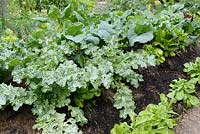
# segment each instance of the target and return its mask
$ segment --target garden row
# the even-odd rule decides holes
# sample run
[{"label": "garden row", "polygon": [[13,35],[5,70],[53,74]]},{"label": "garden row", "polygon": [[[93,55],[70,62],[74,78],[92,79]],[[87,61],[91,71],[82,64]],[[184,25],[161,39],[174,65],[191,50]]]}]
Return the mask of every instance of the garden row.
[{"label": "garden row", "polygon": [[[31,25],[30,32],[17,34],[14,30],[6,28],[1,32],[0,45],[0,93],[0,109],[4,109],[10,104],[16,112],[24,104],[33,106],[32,113],[38,117],[34,126],[35,129],[42,129],[43,134],[82,133],[77,126],[82,126],[88,122],[82,109],[86,100],[90,100],[101,95],[104,90],[112,89],[115,93],[113,97],[114,101],[114,107],[119,110],[121,119],[130,117],[132,124],[122,123],[114,127],[111,132],[112,134],[135,133],[173,133],[172,129],[176,123],[176,115],[172,109],[174,104],[180,101],[186,103],[188,107],[199,104],[199,100],[194,96],[192,96],[195,91],[195,85],[200,82],[200,60],[198,57],[195,63],[191,63],[185,64],[185,70],[190,76],[191,80],[182,79],[174,80],[170,86],[170,90],[167,95],[161,94],[161,102],[157,105],[151,104],[143,111],[136,115],[134,111],[135,107],[132,91],[129,87],[139,88],[139,83],[143,81],[143,76],[138,73],[138,69],[145,68],[149,66],[155,66],[163,63],[165,58],[174,56],[190,45],[194,45],[197,41],[200,31],[200,18],[198,10],[200,6],[198,3],[187,2],[181,3],[158,1],[129,2],[130,8],[125,3],[115,0],[109,3],[104,12],[92,12],[91,7],[91,3],[82,1],[68,1],[65,7],[58,7],[51,5],[47,10],[48,13],[31,11],[29,15],[35,15],[30,19]],[[58,113],[57,108],[67,107],[69,113]]]}]

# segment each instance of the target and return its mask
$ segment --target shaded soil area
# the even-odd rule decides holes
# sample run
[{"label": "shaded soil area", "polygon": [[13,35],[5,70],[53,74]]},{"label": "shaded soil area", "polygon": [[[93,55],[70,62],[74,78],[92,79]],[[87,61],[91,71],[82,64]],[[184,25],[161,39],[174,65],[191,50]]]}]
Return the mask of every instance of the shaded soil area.
[{"label": "shaded soil area", "polygon": [[[144,80],[145,81],[141,83],[139,88],[133,90],[135,96],[136,108],[136,112],[138,112],[145,108],[148,104],[152,103],[156,104],[160,102],[159,98],[159,94],[162,93],[168,93],[169,88],[169,84],[170,84],[172,80],[179,78],[183,78],[187,79],[188,78],[187,74],[183,72],[184,66],[184,64],[188,62],[195,61],[196,57],[200,56],[200,45],[196,47],[192,46],[191,46],[185,51],[174,57],[168,58],[164,63],[159,66],[154,67],[150,67],[144,70],[140,70],[140,72],[143,76]],[[175,111],[179,113],[181,112],[179,108],[175,108]]]},{"label": "shaded soil area", "polygon": [[[183,64],[187,62],[194,61],[196,57],[200,56],[200,46],[196,47],[190,46],[187,51],[183,52],[177,56],[167,59],[166,62],[156,67],[150,67],[144,70],[139,70],[139,73],[143,74],[144,80],[140,85],[139,89],[129,88],[133,89],[134,99],[137,107],[136,111],[137,113],[145,108],[148,104],[152,103],[156,104],[160,101],[159,96],[160,93],[168,93],[169,85],[173,79],[182,78],[189,78],[183,71],[183,67],[184,68]],[[109,134],[115,123],[122,121],[119,117],[119,113],[113,106],[113,101],[112,97],[114,94],[113,90],[105,90],[100,97],[95,99],[96,103],[91,105],[87,102],[84,109],[86,117],[88,118],[89,123],[81,128],[84,134]],[[33,124],[34,124],[35,118],[31,113],[30,107],[24,106],[17,112],[15,112],[9,108],[6,109],[2,112],[0,112],[0,134],[34,134],[37,132],[31,129]],[[175,109],[178,113],[182,113],[183,109],[184,109],[182,104],[178,104]],[[180,124],[180,131],[184,126]],[[188,134],[195,134],[197,133],[192,133],[188,131]],[[200,94],[200,90],[198,90],[198,94]],[[188,123],[196,123],[192,121]],[[185,132],[180,134],[186,134]],[[184,122],[181,124],[185,124]]]},{"label": "shaded soil area", "polygon": [[118,111],[113,107],[113,103],[111,95],[113,95],[112,94],[111,90],[109,90],[101,96],[101,97],[97,99],[96,104],[93,108],[92,106],[92,111],[89,111],[85,109],[85,114],[88,119],[88,124],[86,125],[82,128],[83,134],[109,134],[110,130],[113,128],[114,124],[119,122],[122,120],[120,120]]},{"label": "shaded soil area", "polygon": [[35,118],[32,114],[31,112],[31,108],[27,106],[23,106],[23,107],[18,110],[20,111],[14,112],[11,107],[6,108],[3,112],[0,112],[0,134],[36,134],[36,131],[33,130],[32,127],[35,123]]}]

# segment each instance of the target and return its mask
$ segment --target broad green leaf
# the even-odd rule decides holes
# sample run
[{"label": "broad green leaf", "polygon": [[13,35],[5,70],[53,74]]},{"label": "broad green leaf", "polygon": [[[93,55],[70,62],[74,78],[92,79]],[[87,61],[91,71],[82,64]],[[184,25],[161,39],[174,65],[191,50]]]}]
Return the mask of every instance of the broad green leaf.
[{"label": "broad green leaf", "polygon": [[133,32],[129,32],[128,36],[129,40],[129,44],[130,46],[134,46],[136,42],[141,43],[146,43],[150,41],[154,38],[153,31],[148,31],[150,32],[143,33],[139,35],[137,35],[137,34]]},{"label": "broad green leaf", "polygon": [[81,15],[81,14],[76,11],[73,11],[73,12],[75,15],[78,21],[84,21],[84,19]]},{"label": "broad green leaf", "polygon": [[82,33],[81,29],[82,31],[83,25],[80,23],[76,23],[70,24],[70,22],[65,22],[67,23],[65,27],[65,31],[66,35],[77,36],[75,35],[79,35]]},{"label": "broad green leaf", "polygon": [[102,21],[99,25],[98,29],[97,34],[100,38],[106,41],[107,41],[111,40],[113,35],[115,34],[115,30],[113,29],[113,25],[108,23],[109,22],[106,22]]},{"label": "broad green leaf", "polygon": [[181,99],[182,101],[185,95],[183,90],[179,92],[177,92],[175,98],[176,96],[176,99],[180,101]]},{"label": "broad green leaf", "polygon": [[75,42],[76,43],[80,43],[84,40],[85,36],[84,34],[80,34],[80,35],[73,36],[69,35],[65,35],[66,39],[68,39]]},{"label": "broad green leaf", "polygon": [[60,12],[59,8],[55,7],[57,6],[52,5],[51,4],[50,9],[48,13],[48,16],[51,18],[56,20],[57,19],[61,16],[61,10]]},{"label": "broad green leaf", "polygon": [[96,45],[99,44],[100,41],[98,37],[92,36],[87,36],[86,41],[90,43],[92,43]]},{"label": "broad green leaf", "polygon": [[172,98],[176,97],[175,96],[175,91],[171,91],[173,92],[169,92],[167,95],[167,97]]},{"label": "broad green leaf", "polygon": [[193,96],[191,96],[189,97],[190,103],[194,106],[199,106],[200,105],[200,101],[197,97]]},{"label": "broad green leaf", "polygon": [[65,19],[69,17],[72,13],[71,5],[69,4],[67,7],[66,6],[62,12],[62,17],[61,15],[62,19]]},{"label": "broad green leaf", "polygon": [[144,24],[136,24],[136,26],[134,28],[134,32],[138,35],[139,35],[152,31],[152,27],[150,25]]}]

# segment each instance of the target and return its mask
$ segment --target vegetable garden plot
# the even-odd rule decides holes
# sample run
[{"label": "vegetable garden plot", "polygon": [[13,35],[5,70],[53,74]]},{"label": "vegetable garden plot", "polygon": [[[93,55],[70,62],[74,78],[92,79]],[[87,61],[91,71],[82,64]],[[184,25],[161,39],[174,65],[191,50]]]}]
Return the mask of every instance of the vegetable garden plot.
[{"label": "vegetable garden plot", "polygon": [[[155,131],[157,133],[173,133],[172,129],[176,123],[176,113],[173,112],[173,105],[183,101],[188,107],[199,104],[199,100],[194,96],[195,92],[195,86],[198,82],[198,57],[195,63],[187,63],[184,70],[191,77],[180,78],[170,83],[170,92],[168,93],[168,88],[163,89],[162,78],[156,81],[161,83],[162,87],[152,87],[140,90],[145,82],[145,73],[145,68],[152,68],[151,65],[158,69],[165,62],[166,58],[175,56],[185,49],[196,43],[199,36],[200,25],[198,9],[200,5],[192,3],[179,3],[159,1],[149,2],[151,1],[134,2],[128,1],[132,4],[132,8],[126,5],[127,3],[112,0],[108,5],[106,12],[92,12],[93,2],[80,0],[79,2],[71,1],[66,2],[63,7],[59,3],[55,2],[50,6],[41,6],[40,9],[26,6],[21,6],[21,11],[31,10],[26,19],[32,27],[26,33],[18,35],[12,30],[4,26],[0,42],[0,63],[1,67],[0,102],[0,107],[3,111],[8,106],[12,106],[15,111],[18,111],[22,105],[30,105],[32,113],[36,116],[36,123],[32,128],[40,130],[43,134],[82,133],[80,128],[85,132],[95,131],[97,133],[116,133],[151,133]],[[96,118],[95,115],[105,115],[111,118],[108,125],[102,124],[107,129],[102,129],[95,125],[98,129],[87,130],[87,125],[95,124],[90,117]],[[144,116],[155,115],[156,118],[144,121]],[[130,124],[124,123],[116,124],[112,130],[115,121],[123,121],[124,118]],[[151,111],[160,111],[165,115],[164,122],[160,115]],[[151,103],[158,103],[148,105],[150,96],[156,100]],[[98,109],[105,103],[106,110],[104,111]],[[136,102],[144,97],[144,105]],[[98,122],[106,122],[106,118],[101,118]],[[158,76],[160,72],[155,72],[154,79]],[[157,125],[155,121],[162,122],[161,125]],[[179,77],[175,73],[173,77]],[[164,92],[168,95],[159,94]],[[108,116],[113,113],[115,116]],[[32,10],[36,10],[33,15]],[[19,16],[24,15],[19,12]],[[146,92],[151,94],[146,95]]]},{"label": "vegetable garden plot", "polygon": [[[140,84],[140,88],[136,90],[133,90],[134,94],[134,98],[136,105],[136,112],[138,112],[145,108],[148,104],[153,103],[157,104],[160,100],[159,99],[159,93],[163,92],[166,93],[168,92],[168,86],[170,82],[174,79],[180,78],[188,78],[183,72],[183,64],[195,60],[196,56],[200,55],[199,47],[195,48],[192,47],[187,49],[187,51],[180,54],[180,56],[176,56],[167,60],[166,62],[158,67],[155,67],[144,70],[140,70],[144,77],[144,82]],[[113,103],[113,99],[112,98],[113,94],[112,90],[107,90],[101,97],[96,100],[96,104],[91,107],[91,105],[86,103],[84,110],[85,114],[89,121],[88,124],[81,128],[84,134],[91,134],[96,133],[105,134],[109,133],[115,123],[122,121],[119,117],[118,112],[112,107]],[[29,134],[35,133],[30,129],[34,123],[35,117],[31,114],[30,107],[24,106],[19,112],[15,112],[9,107],[5,112],[1,112],[0,117],[1,126],[0,133],[4,134],[8,132],[9,133],[13,131],[18,132],[25,132],[19,134],[26,134],[26,132],[31,133]],[[174,107],[177,113],[182,113],[184,110],[184,105],[180,103]],[[65,112],[67,110],[61,110],[61,112]],[[20,124],[22,124],[29,124],[26,126]],[[197,91],[199,94],[199,87]],[[25,119],[21,119],[22,116]],[[180,130],[176,130],[177,133]],[[88,107],[91,108],[89,111]],[[181,130],[185,128],[181,128]]]}]

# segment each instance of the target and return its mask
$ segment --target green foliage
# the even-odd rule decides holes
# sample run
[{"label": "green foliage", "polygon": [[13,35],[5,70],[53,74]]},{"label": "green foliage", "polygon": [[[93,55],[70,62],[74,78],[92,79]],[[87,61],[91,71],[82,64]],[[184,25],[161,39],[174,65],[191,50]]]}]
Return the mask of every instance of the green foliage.
[{"label": "green foliage", "polygon": [[54,113],[55,114],[40,116],[37,118],[36,122],[38,122],[37,124],[33,126],[33,128],[42,129],[42,133],[45,134],[56,134],[54,133],[61,134],[72,134],[70,133],[77,134],[81,134],[83,133],[78,130],[78,125],[77,127],[76,122],[73,118],[69,118],[66,122],[65,120],[65,116],[64,114]]},{"label": "green foliage", "polygon": [[122,118],[126,118],[130,113],[134,113],[135,108],[135,104],[134,104],[132,92],[129,88],[122,83],[117,83],[117,89],[118,87],[116,94],[114,95],[114,99],[115,101],[114,106],[115,108],[120,110],[120,117]]},{"label": "green foliage", "polygon": [[115,9],[121,10],[136,9],[146,9],[146,2],[143,0],[144,1],[132,0],[108,0],[108,7],[112,10],[117,10]]},{"label": "green foliage", "polygon": [[148,42],[152,40],[154,38],[153,31],[152,27],[150,25],[144,24],[136,24],[136,25],[132,31],[130,28],[128,35],[129,40],[130,44],[130,46],[133,46],[136,42],[143,43],[143,44]]},{"label": "green foliage", "polygon": [[130,117],[131,119],[131,124],[129,125],[125,122],[126,123],[116,124],[114,127],[111,131],[111,134],[173,134],[173,128],[176,124],[176,120],[174,117],[175,113],[172,111],[172,107],[170,102],[169,104],[167,97],[166,99],[165,95],[161,94],[161,101],[158,105],[150,104],[146,107],[146,109],[142,111],[136,116],[131,115]]},{"label": "green foliage", "polygon": [[[116,80],[120,83],[124,80],[137,88],[142,80],[142,76],[134,71],[141,67],[146,67],[150,65],[155,65],[155,58],[142,50],[135,50],[127,51],[121,47],[125,44],[120,43],[119,35],[124,31],[118,31],[118,25],[123,26],[120,21],[124,16],[118,16],[114,14],[117,17],[114,18],[117,22],[110,24],[108,22],[110,18],[105,17],[103,22],[97,14],[92,18],[88,20],[88,15],[73,9],[73,7],[69,6],[62,10],[54,6],[51,6],[48,17],[34,17],[32,21],[36,21],[38,26],[33,30],[32,34],[28,35],[26,39],[20,39],[10,40],[12,34],[6,34],[0,43],[1,56],[0,58],[1,68],[5,70],[10,70],[14,82],[21,83],[24,79],[28,91],[30,91],[34,97],[33,107],[32,112],[38,116],[37,123],[34,128],[42,129],[44,133],[53,133],[57,131],[60,132],[64,129],[68,130],[71,126],[68,122],[64,120],[66,114],[60,114],[55,111],[56,108],[67,107],[71,114],[69,120],[72,119],[81,125],[87,123],[82,111],[77,107],[83,107],[84,101],[100,95],[100,89],[104,89],[115,88],[118,92],[115,96],[115,107],[121,110],[121,117],[125,117],[134,110],[134,103],[132,99],[132,92],[123,83],[119,86],[115,86]],[[72,107],[72,101],[75,102],[76,107]],[[122,102],[118,100],[125,98],[126,99]],[[78,129],[74,129],[74,133],[77,133]],[[26,102],[21,102],[20,107],[23,103],[27,104]],[[74,128],[75,123],[72,123]],[[60,118],[58,120],[54,118]]]},{"label": "green foliage", "polygon": [[84,106],[84,102],[85,100],[89,100],[93,98],[94,98],[94,96],[98,97],[102,94],[101,93],[100,89],[91,88],[91,90],[88,86],[87,88],[82,88],[77,91],[73,96],[74,101],[75,103],[78,107],[82,107]]},{"label": "green foliage", "polygon": [[[190,44],[195,42],[195,40],[192,40],[198,38],[198,35],[195,33],[198,31],[200,22],[198,18],[191,22],[191,18],[185,18],[182,11],[178,8],[181,6],[177,4],[175,7],[175,5],[170,7],[169,5],[168,10],[163,10],[157,14],[155,15],[149,12],[147,13],[149,14],[148,18],[152,18],[150,19],[153,20],[154,30],[154,40],[148,45],[144,46],[144,49],[150,54],[155,55],[157,59],[157,63],[161,63],[164,62],[166,57],[174,56]],[[159,18],[161,19],[156,19]]]},{"label": "green foliage", "polygon": [[[194,63],[192,62],[187,63],[184,65],[185,67],[184,71],[188,73],[191,77],[191,79],[187,80],[180,78],[177,80],[173,80],[171,84],[170,85],[169,94],[168,92],[167,97],[163,94],[160,95],[161,101],[158,105],[153,104],[149,104],[146,108],[146,109],[142,111],[137,115],[135,115],[133,111],[132,114],[129,114],[131,119],[131,123],[129,124],[125,122],[119,124],[115,124],[114,128],[111,130],[111,134],[139,134],[137,133],[144,134],[173,134],[173,128],[176,124],[176,121],[175,114],[172,109],[173,109],[173,104],[178,103],[176,102],[183,101],[188,107],[195,106],[199,106],[200,104],[200,100],[195,96],[193,95],[196,93],[195,88],[196,88],[196,84],[199,83],[200,69],[199,71],[200,65],[200,58],[198,57]],[[130,101],[129,104],[131,104]]]},{"label": "green foliage", "polygon": [[12,29],[13,32],[20,38],[26,38],[26,36],[32,32],[37,26],[37,23],[31,19],[33,18],[31,17],[37,16],[37,12],[33,12],[29,11],[20,10],[20,7],[18,5],[18,0],[17,3],[13,0],[14,1],[9,1],[7,7],[7,13],[5,17],[5,29],[7,28]]},{"label": "green foliage", "polygon": [[[38,117],[34,128],[42,129],[44,134],[52,133],[80,133],[76,124],[83,125],[88,122],[81,109],[84,105],[84,101],[92,99],[101,95],[101,90],[112,89],[117,91],[114,97],[114,107],[120,110],[120,117],[125,118],[130,114],[134,112],[135,107],[132,92],[127,85],[138,88],[141,81],[143,81],[142,75],[138,73],[138,69],[148,67],[164,61],[166,57],[173,56],[186,47],[188,43],[196,39],[198,34],[198,20],[194,20],[189,23],[189,19],[185,18],[179,6],[171,6],[163,7],[163,10],[156,9],[152,11],[146,10],[144,3],[134,3],[141,6],[133,10],[118,9],[114,7],[108,12],[101,14],[90,12],[93,2],[80,0],[78,1],[71,0],[67,1],[39,1],[47,4],[41,5],[40,9],[45,9],[40,15],[36,12],[31,12],[23,15],[22,9],[15,13],[19,19],[18,23],[11,22],[15,24],[25,25],[30,25],[28,32],[22,32],[22,38],[17,38],[15,31],[7,29],[0,40],[0,64],[1,72],[10,72],[11,76],[10,80],[19,84],[24,82],[26,88],[21,88],[5,85],[3,82],[0,86],[3,93],[0,97],[1,108],[11,104],[16,110],[25,103],[33,106],[32,111]],[[137,116],[133,124],[133,129],[121,130],[139,133],[140,129],[143,133],[152,132],[171,132],[171,129],[174,125],[171,111],[171,107],[166,104],[168,101],[161,96],[162,102],[158,105],[149,105],[146,110]],[[21,6],[26,11],[35,10],[38,1],[24,1]],[[71,115],[67,116],[57,112],[55,109],[65,107],[70,111]],[[143,116],[148,117],[144,124],[139,120],[144,120]],[[27,2],[34,2],[27,5],[31,7],[25,7]],[[122,127],[129,127],[125,122]],[[123,0],[120,4],[126,4]],[[151,115],[155,115],[151,120]],[[160,128],[162,124],[165,128]],[[48,4],[56,4],[50,6]]]},{"label": "green foliage", "polygon": [[191,0],[193,1],[184,0],[180,1],[185,4],[185,8],[187,8],[185,10],[190,13],[194,14],[198,14],[199,16],[200,4],[199,0]]},{"label": "green foliage", "polygon": [[185,67],[184,72],[185,72],[190,75],[191,78],[196,78],[197,79],[199,84],[200,84],[200,57],[197,57],[195,61],[196,62],[191,62],[184,64]]},{"label": "green foliage", "polygon": [[13,106],[13,108],[16,112],[23,104],[27,104],[29,105],[33,104],[33,102],[37,99],[34,96],[32,91],[26,91],[25,89],[18,87],[14,87],[10,85],[2,84],[0,84],[0,93],[1,91],[0,98],[0,108],[1,110],[4,106],[9,105]]},{"label": "green foliage", "polygon": [[132,130],[131,126],[128,125],[127,122],[122,122],[124,123],[117,124],[116,123],[114,127],[111,131],[111,134],[131,134],[132,132],[131,128]]},{"label": "green foliage", "polygon": [[184,64],[185,68],[184,67],[184,72],[185,72],[190,75],[191,79],[190,80],[180,79],[172,81],[171,85],[170,83],[171,90],[170,88],[170,93],[168,95],[169,98],[173,98],[177,100],[175,101],[182,101],[187,104],[188,107],[194,106],[198,106],[200,103],[199,99],[195,96],[192,95],[196,92],[195,89],[197,83],[200,84],[200,59],[198,56],[195,61],[196,62],[191,62]]},{"label": "green foliage", "polygon": [[198,106],[200,103],[199,99],[195,96],[192,95],[196,92],[195,90],[195,86],[197,82],[197,79],[192,79],[188,81],[188,80],[183,79],[179,78],[178,80],[173,80],[171,84],[170,83],[171,90],[170,88],[170,92],[167,96],[172,99],[175,99],[177,101],[182,101],[186,104],[187,104],[188,107],[194,106]]},{"label": "green foliage", "polygon": [[39,11],[44,10],[48,10],[50,5],[54,5],[60,8],[61,9],[63,9],[70,4],[77,7],[83,5],[87,6],[91,8],[93,8],[93,7],[96,2],[95,0],[75,0],[77,1],[71,0],[13,0],[12,3],[12,4],[16,4],[14,5],[20,7],[21,10],[30,11],[28,10],[35,11],[33,10]]},{"label": "green foliage", "polygon": [[75,118],[75,121],[79,123],[81,126],[87,123],[88,121],[85,117],[83,111],[78,107],[73,107],[69,106],[69,110],[71,111],[71,117]]}]

